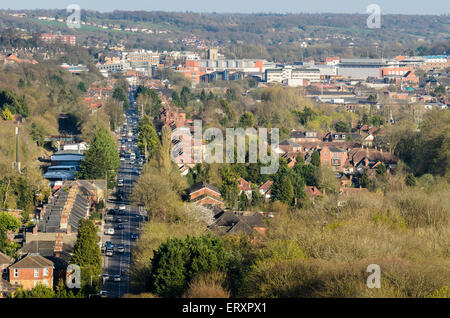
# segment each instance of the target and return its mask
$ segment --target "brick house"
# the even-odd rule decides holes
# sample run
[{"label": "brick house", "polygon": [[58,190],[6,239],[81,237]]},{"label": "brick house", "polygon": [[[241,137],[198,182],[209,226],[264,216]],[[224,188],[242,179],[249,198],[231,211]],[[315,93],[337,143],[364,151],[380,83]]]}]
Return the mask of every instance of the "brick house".
[{"label": "brick house", "polygon": [[221,198],[221,194],[218,188],[205,182],[201,182],[192,186],[189,190],[189,199],[190,201],[200,205],[213,205],[211,206],[217,205],[223,207],[225,206]]},{"label": "brick house", "polygon": [[246,192],[245,193],[249,199],[252,197],[252,183],[245,180],[246,179],[240,178],[239,179],[239,184],[238,186],[240,191],[239,194],[241,194],[242,192]]},{"label": "brick house", "polygon": [[301,143],[310,142],[316,142],[320,141],[320,139],[316,131],[301,131],[293,130],[290,135],[290,139],[293,143],[297,143],[297,144]]},{"label": "brick house", "polygon": [[31,289],[39,284],[42,284],[48,287],[53,288],[53,275],[54,263],[51,261],[39,255],[35,254],[29,254],[15,263],[9,267],[9,279],[11,284],[17,286],[22,286],[23,289],[27,290]]},{"label": "brick house", "polygon": [[319,150],[321,164],[330,165],[332,166],[333,170],[342,172],[344,169],[344,165],[347,159],[347,150],[335,147],[329,147],[325,146]]}]

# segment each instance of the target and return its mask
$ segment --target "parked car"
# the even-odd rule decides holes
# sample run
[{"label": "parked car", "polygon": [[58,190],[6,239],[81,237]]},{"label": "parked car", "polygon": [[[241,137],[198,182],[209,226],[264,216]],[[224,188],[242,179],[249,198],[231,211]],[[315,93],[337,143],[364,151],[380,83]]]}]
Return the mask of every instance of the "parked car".
[{"label": "parked car", "polygon": [[123,230],[125,228],[124,224],[119,224],[117,228],[119,229],[117,230]]},{"label": "parked car", "polygon": [[105,230],[105,235],[114,235],[115,233],[114,228],[107,228],[109,229]]},{"label": "parked car", "polygon": [[123,245],[119,245],[117,248],[117,251],[120,253],[124,253],[125,251],[125,249]]},{"label": "parked car", "polygon": [[114,282],[120,282],[121,280],[121,275],[120,274],[116,274],[115,276],[114,274]]},{"label": "parked car", "polygon": [[114,253],[112,249],[107,249],[106,252],[106,256],[113,256]]},{"label": "parked car", "polygon": [[132,240],[136,240],[138,238],[138,234],[136,233],[131,233],[131,238]]},{"label": "parked car", "polygon": [[108,280],[109,280],[109,274],[107,273],[103,273],[102,277],[105,281]]}]

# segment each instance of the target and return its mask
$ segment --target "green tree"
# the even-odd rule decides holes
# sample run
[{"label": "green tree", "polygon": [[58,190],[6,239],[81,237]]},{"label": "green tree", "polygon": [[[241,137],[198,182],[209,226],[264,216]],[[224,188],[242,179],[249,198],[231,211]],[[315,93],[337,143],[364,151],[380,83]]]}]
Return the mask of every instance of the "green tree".
[{"label": "green tree", "polygon": [[245,192],[246,191],[242,191],[240,195],[239,194],[238,210],[241,211],[246,211],[248,208],[250,204],[249,200]]},{"label": "green tree", "polygon": [[101,126],[97,131],[93,139],[90,143],[89,148],[85,153],[85,158],[80,164],[80,170],[77,174],[79,178],[86,179],[105,179],[106,174],[108,177],[108,188],[114,188],[118,168],[120,167],[120,159],[115,140],[107,129]]},{"label": "green tree", "polygon": [[221,170],[222,186],[221,184],[220,191],[223,198],[227,204],[231,209],[236,209],[239,195],[239,190],[238,186],[239,182],[239,174],[233,169],[229,165],[225,165]]},{"label": "green tree", "polygon": [[316,167],[320,167],[320,156],[318,152],[318,151],[315,150],[312,154],[311,157],[311,164]]},{"label": "green tree", "polygon": [[250,112],[244,112],[246,113],[242,114],[239,120],[240,125],[245,128],[252,127],[255,125],[255,120],[254,115]]},{"label": "green tree", "polygon": [[147,283],[147,287],[153,292],[163,297],[180,297],[186,289],[190,281],[198,274],[224,270],[228,262],[228,258],[224,248],[224,244],[220,239],[210,235],[197,237],[189,236],[183,240],[176,238],[170,238],[165,242],[161,244],[155,253],[151,262],[152,266],[151,274]]},{"label": "green tree", "polygon": [[123,107],[126,111],[129,107],[129,102],[127,94],[123,87],[119,86],[118,86],[114,89],[112,97],[113,98],[121,102],[123,102]]},{"label": "green tree", "polygon": [[99,242],[98,229],[92,220],[85,219],[81,219],[78,230],[77,238],[71,258],[70,263],[80,266],[81,272],[81,280],[82,288],[84,288],[91,283],[91,276],[93,281],[99,282],[99,275],[101,275],[102,267],[101,252],[98,244]]},{"label": "green tree", "polygon": [[376,171],[377,176],[385,176],[387,171],[386,167],[382,162],[381,164],[377,166]]},{"label": "green tree", "polygon": [[14,119],[14,117],[10,110],[7,108],[6,108],[2,111],[1,116],[4,119],[2,120],[13,121]]},{"label": "green tree", "polygon": [[360,186],[364,188],[369,188],[370,183],[370,179],[368,175],[367,170],[364,170],[364,171],[360,179]]},{"label": "green tree", "polygon": [[18,289],[14,294],[14,298],[55,298],[55,293],[52,288],[46,286],[42,284],[39,284],[28,291],[21,288]]},{"label": "green tree", "polygon": [[77,87],[78,87],[79,90],[83,92],[87,92],[87,89],[85,83],[82,81],[80,81]]},{"label": "green tree", "polygon": [[15,217],[7,212],[0,212],[0,227],[8,231],[12,231],[15,232],[20,228],[21,224],[20,220]]},{"label": "green tree", "polygon": [[335,124],[335,128],[336,132],[349,132],[350,130],[350,128],[348,124],[342,121],[339,121]]},{"label": "green tree", "polygon": [[145,154],[148,159],[152,158],[153,154],[159,149],[160,145],[160,141],[153,123],[149,116],[144,116],[139,122],[137,129],[138,129],[138,146],[141,152]]}]

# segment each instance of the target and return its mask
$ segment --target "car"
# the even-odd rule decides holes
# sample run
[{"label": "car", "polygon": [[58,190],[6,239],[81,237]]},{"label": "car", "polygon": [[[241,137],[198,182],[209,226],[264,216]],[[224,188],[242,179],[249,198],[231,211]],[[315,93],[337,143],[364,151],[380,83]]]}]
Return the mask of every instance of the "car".
[{"label": "car", "polygon": [[106,241],[105,243],[105,247],[108,249],[112,249],[114,248],[114,244],[110,241]]},{"label": "car", "polygon": [[129,164],[132,165],[136,164],[135,163],[135,160],[131,159],[133,160],[130,160]]},{"label": "car", "polygon": [[115,215],[115,209],[109,209],[108,214],[111,215]]},{"label": "car", "polygon": [[106,252],[106,256],[113,256],[114,253],[112,249],[107,249]]},{"label": "car", "polygon": [[103,273],[102,277],[104,281],[105,280],[109,280],[109,274],[107,273]]},{"label": "car", "polygon": [[125,210],[119,210],[118,213],[118,215],[125,215]]},{"label": "car", "polygon": [[120,282],[121,280],[121,275],[120,274],[116,274],[115,276],[114,274],[114,282]]},{"label": "car", "polygon": [[138,234],[136,233],[131,233],[131,238],[132,240],[136,240],[138,238]]},{"label": "car", "polygon": [[122,230],[126,227],[122,224],[119,224],[117,228],[117,229]]},{"label": "car", "polygon": [[114,235],[115,233],[114,229],[112,228],[107,228],[109,229],[105,230],[105,235]]},{"label": "car", "polygon": [[125,204],[121,204],[120,206],[119,204],[119,210],[125,210],[126,208]]},{"label": "car", "polygon": [[126,159],[124,157],[120,157],[120,160],[123,161]]},{"label": "car", "polygon": [[116,223],[122,223],[123,221],[121,217],[116,217],[115,220]]},{"label": "car", "polygon": [[120,253],[124,253],[125,251],[125,249],[123,245],[119,245],[117,248],[117,251]]},{"label": "car", "polygon": [[102,298],[107,298],[109,293],[109,292],[105,290],[101,290],[98,295]]}]

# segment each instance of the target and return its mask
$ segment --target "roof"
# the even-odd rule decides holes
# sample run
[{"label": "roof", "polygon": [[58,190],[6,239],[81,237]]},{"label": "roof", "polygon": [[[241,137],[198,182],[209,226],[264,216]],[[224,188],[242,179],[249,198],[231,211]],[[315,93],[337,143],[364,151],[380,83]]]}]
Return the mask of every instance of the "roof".
[{"label": "roof", "polygon": [[251,182],[249,182],[242,178],[239,178],[239,189],[245,191],[249,191],[253,190],[251,188]]},{"label": "roof", "polygon": [[292,141],[288,139],[285,140],[280,143],[279,142],[279,146],[287,146],[300,147],[300,145],[299,144]]},{"label": "roof", "polygon": [[219,194],[220,196],[220,192],[218,188],[203,181],[198,183],[197,183],[192,186],[189,190],[189,193],[192,193],[200,190],[204,188],[206,188],[210,190]]},{"label": "roof", "polygon": [[51,261],[39,255],[31,254],[29,254],[23,258],[12,265],[10,267],[11,269],[18,268],[18,269],[23,268],[42,268],[53,267],[54,263]]},{"label": "roof", "polygon": [[263,214],[258,213],[254,213],[253,215],[245,216],[234,212],[224,211],[215,216],[216,220],[214,224],[210,228],[217,231],[221,232],[224,234],[234,234],[241,233],[252,234],[254,227],[265,227]]},{"label": "roof", "polygon": [[269,190],[270,190],[271,187],[273,183],[273,181],[269,180],[267,181],[262,185],[259,187],[259,189],[267,192]]},{"label": "roof", "polygon": [[344,149],[343,149],[335,147],[329,147],[329,150],[334,153],[337,152],[348,152]]},{"label": "roof", "polygon": [[14,259],[5,254],[4,254],[0,252],[0,264],[10,264],[14,262]]},{"label": "roof", "polygon": [[306,186],[306,192],[308,196],[312,197],[316,197],[322,194],[318,188],[314,186]]}]

